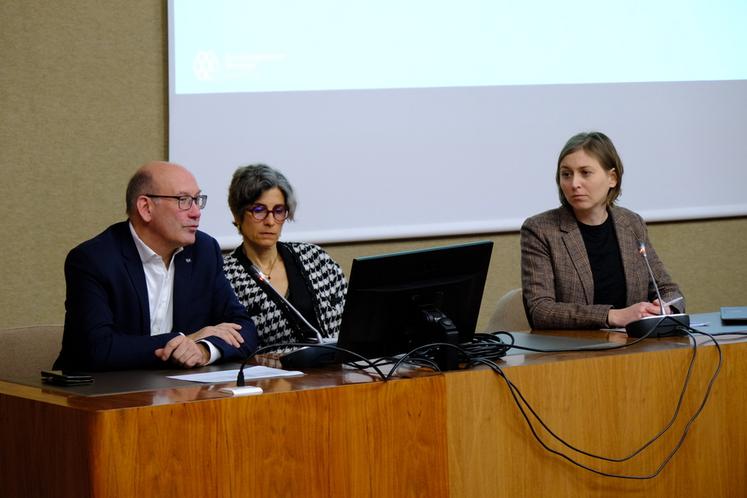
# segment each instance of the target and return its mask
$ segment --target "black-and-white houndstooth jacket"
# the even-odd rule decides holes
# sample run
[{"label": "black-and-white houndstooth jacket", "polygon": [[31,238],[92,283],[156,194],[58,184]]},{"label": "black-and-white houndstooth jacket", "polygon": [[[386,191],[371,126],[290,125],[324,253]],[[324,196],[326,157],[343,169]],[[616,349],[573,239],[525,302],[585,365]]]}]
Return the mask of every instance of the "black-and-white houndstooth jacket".
[{"label": "black-and-white houndstooth jacket", "polygon": [[[341,268],[320,246],[298,242],[277,242],[288,249],[295,260],[314,302],[314,307],[321,334],[326,337],[338,337],[347,288],[347,284]],[[224,272],[240,301],[247,309],[256,325],[260,341],[260,346],[265,346],[302,340],[282,312],[251,277],[234,254],[224,255]]]}]

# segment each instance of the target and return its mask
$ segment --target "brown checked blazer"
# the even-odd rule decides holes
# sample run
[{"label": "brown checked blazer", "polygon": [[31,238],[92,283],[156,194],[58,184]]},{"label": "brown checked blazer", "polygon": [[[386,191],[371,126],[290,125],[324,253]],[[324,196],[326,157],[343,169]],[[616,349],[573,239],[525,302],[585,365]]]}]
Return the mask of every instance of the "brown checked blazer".
[{"label": "brown checked blazer", "polygon": [[[523,297],[527,317],[532,327],[537,329],[580,328],[604,328],[611,305],[593,304],[594,290],[592,271],[581,233],[571,209],[561,207],[527,218],[521,229],[521,264]],[[645,241],[648,258],[664,301],[668,301],[681,295],[679,288],[671,279],[649,240],[646,226],[641,217],[628,209],[613,206],[609,209],[619,244],[627,291],[627,306],[640,302],[652,301],[657,297],[645,264],[639,252],[639,241]],[[683,300],[671,307],[682,313],[686,307]]]}]

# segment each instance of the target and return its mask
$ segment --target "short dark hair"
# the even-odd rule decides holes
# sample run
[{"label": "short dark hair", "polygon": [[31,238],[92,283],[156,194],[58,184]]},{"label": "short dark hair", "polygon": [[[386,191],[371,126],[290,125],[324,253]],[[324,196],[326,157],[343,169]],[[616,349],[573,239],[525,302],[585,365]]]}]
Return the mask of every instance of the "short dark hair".
[{"label": "short dark hair", "polygon": [[285,203],[288,209],[288,219],[293,220],[295,213],[297,202],[293,189],[286,177],[279,171],[265,164],[252,164],[237,168],[233,175],[228,194],[228,204],[235,219],[242,223],[246,208],[252,205],[266,191],[276,187],[280,189],[285,198]]},{"label": "short dark hair", "polygon": [[142,167],[132,176],[128,183],[126,191],[126,212],[129,217],[137,210],[136,203],[138,198],[153,188],[153,178],[152,174]]},{"label": "short dark hair", "polygon": [[577,151],[582,150],[599,161],[600,165],[607,171],[615,171],[616,175],[616,185],[610,189],[607,195],[607,205],[612,206],[621,194],[621,189],[623,173],[623,163],[617,152],[615,147],[611,140],[604,133],[596,131],[577,133],[568,140],[559,155],[557,163],[556,174],[556,182],[558,189],[560,200],[562,205],[569,207],[570,205],[566,199],[560,186],[560,167],[562,162],[565,157]]}]

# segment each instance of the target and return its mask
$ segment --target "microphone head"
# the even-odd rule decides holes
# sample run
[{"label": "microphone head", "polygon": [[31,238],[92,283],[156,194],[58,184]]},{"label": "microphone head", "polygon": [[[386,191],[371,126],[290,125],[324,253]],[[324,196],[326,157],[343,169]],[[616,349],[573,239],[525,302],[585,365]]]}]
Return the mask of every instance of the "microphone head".
[{"label": "microphone head", "polygon": [[644,242],[643,241],[639,241],[638,243],[639,247],[639,252],[642,256],[646,257],[646,246]]},{"label": "microphone head", "polygon": [[251,266],[250,264],[248,269],[250,274],[251,274],[257,278],[264,283],[267,279],[263,272],[260,271],[256,266],[252,264]]}]

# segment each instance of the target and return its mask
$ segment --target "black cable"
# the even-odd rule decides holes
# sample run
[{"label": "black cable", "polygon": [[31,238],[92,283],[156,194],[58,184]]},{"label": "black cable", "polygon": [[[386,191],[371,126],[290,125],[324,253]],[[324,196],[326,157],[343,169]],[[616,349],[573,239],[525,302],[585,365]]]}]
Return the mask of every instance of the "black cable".
[{"label": "black cable", "polygon": [[[558,349],[545,349],[533,348],[525,346],[516,345],[514,340],[510,348],[521,350],[544,353],[577,352],[587,352],[592,351],[596,352],[601,351],[608,351],[622,349],[631,347],[650,337],[656,327],[655,325],[645,334],[640,337],[633,340],[633,341],[622,344],[608,345],[593,345],[576,348]],[[514,339],[510,332],[502,331],[497,331],[486,334],[478,334],[481,335],[509,335]]]},{"label": "black cable", "polygon": [[[425,367],[439,372],[438,366],[432,361],[427,358],[409,358],[402,364],[409,364],[418,367]],[[389,357],[383,357],[372,360],[372,363],[378,366],[392,365],[398,362],[399,358]],[[361,365],[356,362],[347,362],[344,364],[357,369],[364,369],[368,367],[365,365]]]},{"label": "black cable", "polygon": [[389,378],[379,369],[378,365],[367,358],[353,351],[330,344],[320,344],[298,343],[280,343],[259,348],[245,358],[242,362],[237,376],[236,385],[240,387],[245,385],[245,381],[243,372],[246,365],[249,361],[257,355],[280,349],[292,348],[309,347],[322,348],[337,351],[356,358],[367,365],[367,368],[372,368],[381,380],[385,381]]},{"label": "black cable", "polygon": [[[419,353],[423,353],[431,349],[444,347],[454,349],[464,358],[469,360],[469,356],[465,350],[461,347],[450,343],[431,343],[425,345],[419,346],[404,354],[394,365],[387,375],[387,380],[391,379],[402,364],[406,363],[410,357]],[[440,371],[434,361],[434,371]]]},{"label": "black cable", "polygon": [[[542,447],[551,453],[555,454],[575,465],[586,470],[602,476],[626,479],[644,480],[656,477],[670,461],[681,446],[692,425],[702,411],[709,397],[716,379],[720,371],[722,363],[722,352],[720,346],[713,336],[685,325],[680,324],[692,341],[693,349],[697,348],[697,342],[692,335],[693,332],[709,336],[716,346],[718,353],[718,363],[710,380],[699,407],[687,422],[679,439],[673,448],[665,457],[660,464],[652,473],[645,475],[630,475],[609,473],[597,470],[581,463],[561,451],[549,447],[539,435],[521,403],[523,402],[532,414],[547,431],[558,441],[573,450],[594,458],[615,462],[628,460],[642,451],[669,429],[671,423],[651,440],[631,456],[623,459],[610,459],[606,457],[600,457],[584,451],[577,449],[552,432],[540,418],[518,389],[498,365],[491,361],[486,360],[479,362],[487,365],[502,377],[507,385],[516,405],[534,437]],[[695,354],[694,351],[688,371],[687,380],[683,386],[685,390],[690,376]],[[681,404],[681,398],[674,415],[676,419]]]},{"label": "black cable", "polygon": [[512,342],[509,345],[497,337],[489,334],[476,334],[471,342],[460,345],[466,351],[470,358],[497,359],[505,356],[507,352],[515,343],[513,335],[506,333]]},{"label": "black cable", "polygon": [[517,388],[517,393],[523,402],[538,421],[547,432],[562,444],[572,450],[590,457],[611,462],[621,462],[629,460],[639,454],[658,439],[670,429],[678,417],[692,373],[697,351],[697,342],[691,337],[692,353],[685,378],[673,413],[670,419],[661,430],[638,448],[628,455],[616,458],[597,455],[578,448],[562,439],[549,428],[534,410]]},{"label": "black cable", "polygon": [[[639,480],[651,479],[659,475],[682,445],[691,427],[705,406],[721,368],[723,359],[721,347],[715,337],[726,335],[747,335],[747,332],[709,334],[679,322],[679,330],[688,336],[692,352],[680,394],[671,418],[659,432],[628,455],[621,457],[609,457],[592,453],[576,447],[559,436],[546,424],[517,387],[494,360],[504,356],[510,348],[539,352],[582,352],[615,350],[630,347],[649,337],[656,326],[644,335],[629,343],[603,347],[588,347],[564,349],[542,349],[517,346],[512,333],[500,331],[489,334],[476,334],[471,342],[457,346],[449,343],[433,343],[419,346],[396,359],[387,357],[371,360],[349,350],[326,344],[286,343],[260,348],[243,361],[237,378],[237,386],[244,386],[243,369],[248,361],[255,356],[269,351],[291,347],[320,347],[338,351],[359,359],[345,363],[359,369],[372,368],[383,382],[390,380],[402,365],[408,364],[440,371],[433,357],[433,351],[442,348],[452,348],[458,352],[465,369],[480,364],[487,365],[504,380],[516,405],[535,439],[546,450],[585,470],[606,477]],[[629,475],[604,472],[581,463],[562,451],[551,448],[539,435],[529,414],[541,425],[554,440],[573,451],[594,459],[617,463],[627,461],[638,455],[660,438],[672,427],[680,413],[687,388],[691,379],[698,348],[694,333],[708,336],[718,350],[718,362],[698,408],[688,420],[677,443],[652,473],[643,475]],[[384,375],[379,366],[393,364],[388,374]],[[510,339],[510,343],[504,342],[498,337],[504,335]]]}]

